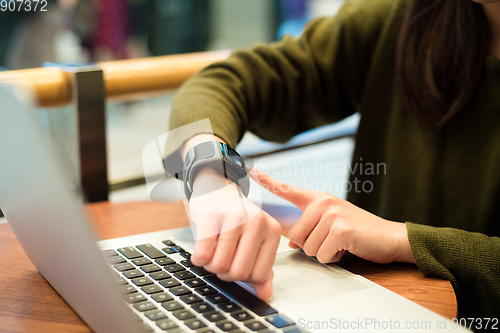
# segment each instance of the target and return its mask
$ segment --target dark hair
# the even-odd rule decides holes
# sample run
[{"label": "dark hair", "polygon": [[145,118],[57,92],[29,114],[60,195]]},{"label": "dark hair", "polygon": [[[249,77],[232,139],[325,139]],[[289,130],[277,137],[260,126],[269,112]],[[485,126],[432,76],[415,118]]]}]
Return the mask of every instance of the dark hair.
[{"label": "dark hair", "polygon": [[419,121],[427,126],[440,129],[465,106],[469,103],[476,93],[478,84],[481,77],[486,51],[486,21],[481,6],[470,0],[411,0],[401,27],[398,44],[396,81],[405,107]]}]

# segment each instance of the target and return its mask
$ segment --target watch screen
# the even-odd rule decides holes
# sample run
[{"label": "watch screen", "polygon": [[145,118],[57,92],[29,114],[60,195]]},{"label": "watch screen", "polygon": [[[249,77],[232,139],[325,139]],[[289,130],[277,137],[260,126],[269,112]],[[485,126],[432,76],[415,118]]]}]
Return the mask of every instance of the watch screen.
[{"label": "watch screen", "polygon": [[234,150],[226,145],[227,153],[227,155],[235,165],[241,168],[244,168],[244,162],[241,156]]}]

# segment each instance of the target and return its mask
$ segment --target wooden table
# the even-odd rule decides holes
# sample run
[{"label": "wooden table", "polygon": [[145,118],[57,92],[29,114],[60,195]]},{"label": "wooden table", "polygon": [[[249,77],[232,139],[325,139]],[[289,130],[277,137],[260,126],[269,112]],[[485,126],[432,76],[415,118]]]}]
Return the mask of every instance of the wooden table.
[{"label": "wooden table", "polygon": [[[0,225],[0,332],[90,332],[90,330],[37,271],[25,254],[8,224]],[[359,274],[407,298],[451,319],[456,316],[457,307],[454,292],[449,282],[436,277],[424,276],[415,265],[405,264],[394,264],[384,265],[374,264],[351,256],[341,261],[340,265],[354,273]],[[170,204],[150,202],[118,203],[113,204],[105,202],[87,205],[86,210],[93,219],[96,234],[99,239],[104,239],[120,237],[172,228],[184,227],[189,225],[183,204],[177,203]],[[284,207],[268,206],[265,209],[282,223],[284,236],[301,214],[296,210]]]}]

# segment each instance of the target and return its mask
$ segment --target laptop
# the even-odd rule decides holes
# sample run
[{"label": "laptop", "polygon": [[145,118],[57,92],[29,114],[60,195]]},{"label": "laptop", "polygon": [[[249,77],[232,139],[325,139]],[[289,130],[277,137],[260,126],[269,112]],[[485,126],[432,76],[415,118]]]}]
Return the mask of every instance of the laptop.
[{"label": "laptop", "polygon": [[89,226],[88,218],[83,212],[77,191],[65,181],[65,171],[54,152],[44,144],[44,135],[36,122],[30,96],[26,90],[13,87],[0,86],[0,207],[24,250],[36,268],[92,330],[99,332],[284,332],[288,333],[307,332],[416,331],[461,331],[451,321],[372,282],[332,264],[324,265],[300,251],[289,249],[286,238],[282,237],[274,266],[274,296],[269,304],[256,297],[251,287],[244,283],[223,281],[203,268],[193,266],[189,259],[194,245],[191,228],[174,229],[97,242]]}]

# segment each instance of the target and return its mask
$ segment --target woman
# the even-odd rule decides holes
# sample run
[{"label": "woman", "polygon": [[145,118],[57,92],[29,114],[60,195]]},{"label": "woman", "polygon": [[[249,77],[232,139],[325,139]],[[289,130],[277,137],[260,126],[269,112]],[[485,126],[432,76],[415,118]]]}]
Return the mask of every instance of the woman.
[{"label": "woman", "polygon": [[[250,130],[265,139],[282,142],[303,131],[342,119],[356,112],[362,114],[352,163],[383,163],[387,168],[385,174],[362,174],[360,167],[351,174],[351,181],[369,181],[374,185],[371,192],[348,192],[348,202],[329,195],[287,187],[259,172],[254,172],[252,177],[275,193],[299,206],[305,213],[289,233],[291,244],[323,262],[335,262],[347,251],[366,259],[381,263],[396,261],[416,263],[422,272],[440,276],[451,281],[457,295],[459,316],[476,318],[497,317],[500,306],[500,238],[500,205],[500,79],[500,2],[491,1],[480,4],[467,0],[362,0],[347,2],[335,18],[320,18],[310,23],[300,39],[286,37],[273,45],[259,45],[251,51],[237,52],[226,61],[210,66],[194,77],[179,91],[174,105],[171,123],[173,128],[209,117],[216,137],[234,147],[245,131]],[[256,293],[267,300],[272,294],[272,268],[279,232],[276,221],[262,211],[251,221],[207,241],[197,243],[192,262],[219,274],[221,278],[254,282]],[[213,138],[202,134],[177,140],[180,144],[167,147],[172,151],[178,149],[182,157],[194,145]],[[205,185],[209,186],[222,176],[212,169],[207,168],[196,178],[193,194]],[[224,225],[231,212],[209,207],[203,214]],[[172,162],[180,156],[176,152],[166,159]]]}]

